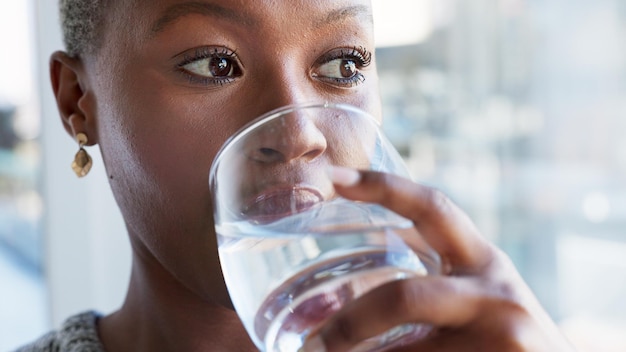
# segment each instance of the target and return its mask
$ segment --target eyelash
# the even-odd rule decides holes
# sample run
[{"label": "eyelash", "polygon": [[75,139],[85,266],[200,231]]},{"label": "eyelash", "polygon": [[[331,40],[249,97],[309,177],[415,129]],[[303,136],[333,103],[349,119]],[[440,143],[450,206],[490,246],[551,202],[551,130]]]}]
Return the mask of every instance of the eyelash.
[{"label": "eyelash", "polygon": [[332,51],[323,56],[317,61],[316,66],[319,66],[337,59],[346,60],[352,60],[356,62],[358,71],[353,77],[347,78],[326,77],[315,75],[317,79],[326,82],[333,84],[339,84],[340,86],[350,88],[362,83],[365,81],[365,75],[359,71],[367,67],[371,64],[372,56],[371,52],[362,46],[356,47],[356,46],[351,48],[343,48]]},{"label": "eyelash", "polygon": [[191,84],[198,85],[208,86],[212,85],[217,86],[222,86],[232,82],[238,77],[207,77],[198,75],[188,71],[185,67],[186,65],[205,59],[210,59],[214,58],[221,59],[228,59],[233,61],[237,68],[237,71],[240,71],[240,63],[238,62],[236,52],[224,47],[198,47],[200,48],[193,49],[189,52],[185,53],[181,61],[177,65],[177,70],[183,74]]},{"label": "eyelash", "polygon": [[[221,86],[231,83],[236,80],[241,73],[241,65],[238,60],[236,52],[224,47],[199,47],[183,54],[183,58],[176,66],[177,70],[186,77],[190,84],[208,86]],[[353,87],[364,82],[365,76],[360,70],[367,67],[371,64],[372,54],[365,47],[355,47],[349,48],[342,48],[333,50],[320,57],[316,62],[314,68],[331,62],[334,60],[348,60],[356,62],[357,73],[353,76],[348,78],[326,77],[313,73],[313,76],[320,81],[336,85],[345,88]],[[214,59],[227,59],[233,61],[236,68],[235,76],[231,77],[208,77],[199,75],[189,71],[184,66],[205,59]]]}]

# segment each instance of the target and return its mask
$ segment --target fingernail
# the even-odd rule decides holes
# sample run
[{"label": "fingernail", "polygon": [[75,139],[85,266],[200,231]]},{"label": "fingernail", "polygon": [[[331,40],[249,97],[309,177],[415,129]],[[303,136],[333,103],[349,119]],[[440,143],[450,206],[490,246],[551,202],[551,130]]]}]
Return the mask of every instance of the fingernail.
[{"label": "fingernail", "polygon": [[304,345],[300,348],[298,352],[326,352],[326,349],[323,341],[319,335],[313,337],[306,340]]},{"label": "fingernail", "polygon": [[357,170],[339,166],[331,166],[329,170],[329,174],[331,181],[335,184],[346,187],[350,187],[356,185],[360,181],[361,175]]}]

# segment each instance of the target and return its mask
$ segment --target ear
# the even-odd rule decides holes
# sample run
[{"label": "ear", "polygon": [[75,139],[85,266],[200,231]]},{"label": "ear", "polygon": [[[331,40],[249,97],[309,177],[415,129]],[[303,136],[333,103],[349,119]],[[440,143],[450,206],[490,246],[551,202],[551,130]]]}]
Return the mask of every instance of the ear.
[{"label": "ear", "polygon": [[84,67],[84,63],[78,58],[73,58],[60,51],[52,53],[50,60],[50,76],[53,90],[62,122],[67,132],[75,139],[77,134],[82,132],[86,134],[89,142],[85,145],[93,145],[97,143],[97,136],[95,112],[95,103],[93,94],[88,84],[89,82]]}]

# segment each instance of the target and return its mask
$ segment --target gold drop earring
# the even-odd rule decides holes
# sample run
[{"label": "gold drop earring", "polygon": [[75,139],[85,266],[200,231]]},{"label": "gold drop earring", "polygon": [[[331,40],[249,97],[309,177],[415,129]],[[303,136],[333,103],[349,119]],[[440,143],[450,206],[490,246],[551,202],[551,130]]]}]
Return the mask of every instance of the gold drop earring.
[{"label": "gold drop earring", "polygon": [[76,139],[79,145],[79,149],[75,156],[74,160],[71,165],[73,170],[79,178],[86,176],[89,172],[92,166],[92,159],[83,147],[87,144],[88,140],[87,135],[81,132],[76,135]]}]

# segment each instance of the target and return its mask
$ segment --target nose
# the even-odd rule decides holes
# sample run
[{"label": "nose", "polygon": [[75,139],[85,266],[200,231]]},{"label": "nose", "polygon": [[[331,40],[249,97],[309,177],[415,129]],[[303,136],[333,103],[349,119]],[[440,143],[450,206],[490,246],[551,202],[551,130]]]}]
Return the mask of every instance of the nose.
[{"label": "nose", "polygon": [[[274,119],[259,132],[252,150],[248,149],[251,157],[255,160],[267,163],[276,162],[289,162],[295,160],[313,161],[325,152],[327,148],[327,140],[319,124],[321,120],[315,117],[315,111],[300,110],[296,109]],[[300,103],[321,102],[325,100],[307,75],[303,75],[302,65],[294,56],[285,54],[280,57],[290,58],[283,61],[281,65],[270,62],[263,66],[261,80],[264,84],[257,97],[265,112],[287,106],[292,106]]]},{"label": "nose", "polygon": [[316,117],[312,116],[310,111],[302,111],[296,110],[277,117],[259,130],[254,137],[254,142],[250,152],[250,157],[255,160],[265,163],[281,162],[286,163],[295,160],[299,160],[309,162],[317,158],[324,153],[327,148],[327,141],[325,135],[316,125]]}]

